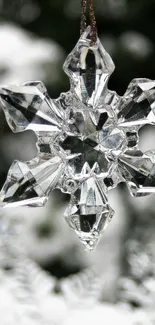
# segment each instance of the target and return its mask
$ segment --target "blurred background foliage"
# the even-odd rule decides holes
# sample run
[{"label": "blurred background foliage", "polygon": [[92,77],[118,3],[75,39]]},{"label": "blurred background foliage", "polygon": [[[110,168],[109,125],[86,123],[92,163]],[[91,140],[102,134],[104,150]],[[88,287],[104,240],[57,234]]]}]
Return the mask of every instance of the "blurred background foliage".
[{"label": "blurred background foliage", "polygon": [[[116,209],[116,215],[98,247],[96,252],[89,255],[84,252],[75,236],[62,219],[63,210],[69,197],[55,193],[46,208],[33,210],[16,209],[21,218],[27,217],[27,248],[31,256],[53,275],[59,278],[65,277],[69,274],[75,273],[88,266],[98,263],[102,269],[104,280],[104,289],[102,293],[102,298],[111,301],[116,301],[128,299],[134,307],[142,304],[141,300],[142,294],[138,292],[135,299],[135,294],[137,283],[142,283],[144,279],[154,277],[154,246],[155,206],[153,197],[145,199],[131,199],[125,186],[119,185],[119,191],[115,190],[110,196],[111,205]],[[31,79],[42,80],[47,87],[49,94],[54,98],[58,97],[60,93],[68,90],[69,82],[62,69],[62,65],[67,55],[75,45],[79,37],[80,15],[80,0],[0,0],[0,73],[1,83],[16,83]],[[112,57],[116,65],[116,69],[109,83],[109,88],[115,90],[120,94],[124,93],[131,79],[141,77],[155,79],[155,35],[154,30],[155,0],[94,0],[99,36],[103,44]],[[4,182],[8,168],[14,159],[20,159],[27,160],[36,155],[36,137],[31,131],[20,134],[12,134],[4,119],[4,115],[0,111],[0,184]],[[154,133],[153,128],[148,127],[141,131],[140,145],[142,149],[155,149]],[[117,280],[121,275],[133,281],[133,295],[126,296],[117,289]],[[146,256],[141,256],[145,246]],[[11,214],[16,212],[9,211],[7,215]],[[124,288],[123,279],[120,285]],[[148,263],[148,255],[151,256]]]}]

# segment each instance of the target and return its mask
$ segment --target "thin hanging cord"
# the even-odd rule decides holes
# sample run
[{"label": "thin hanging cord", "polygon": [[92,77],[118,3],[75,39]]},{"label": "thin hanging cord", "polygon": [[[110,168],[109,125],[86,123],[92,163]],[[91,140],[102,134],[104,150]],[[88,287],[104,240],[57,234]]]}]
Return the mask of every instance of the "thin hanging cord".
[{"label": "thin hanging cord", "polygon": [[97,27],[95,15],[94,6],[94,0],[81,0],[81,35],[84,32],[87,26],[87,7],[88,5],[90,21],[91,29],[91,36],[92,44],[95,44],[97,40],[98,33],[97,32]]},{"label": "thin hanging cord", "polygon": [[97,40],[98,35],[97,31],[97,27],[95,15],[94,6],[94,0],[89,0],[89,10],[90,20],[92,32],[92,43],[95,44]]},{"label": "thin hanging cord", "polygon": [[80,33],[82,34],[85,30],[87,26],[87,0],[81,0],[81,26]]}]

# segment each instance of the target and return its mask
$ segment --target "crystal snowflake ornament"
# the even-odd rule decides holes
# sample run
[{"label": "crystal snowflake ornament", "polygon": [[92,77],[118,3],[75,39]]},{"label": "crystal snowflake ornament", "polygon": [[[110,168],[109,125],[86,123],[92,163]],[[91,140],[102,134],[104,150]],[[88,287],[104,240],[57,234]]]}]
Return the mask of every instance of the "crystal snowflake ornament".
[{"label": "crystal snowflake ornament", "polygon": [[107,88],[108,80],[114,69],[114,63],[99,41],[92,45],[90,34],[92,29],[88,27],[67,59],[64,65],[64,69],[70,80],[71,88],[69,92],[61,94],[57,100],[52,100],[49,96],[45,87],[41,82],[28,82],[18,86],[8,86],[0,88],[0,101],[8,123],[13,132],[21,132],[27,130],[33,130],[38,138],[38,155],[29,162],[14,161],[10,169],[5,183],[0,194],[1,206],[7,207],[20,206],[41,206],[45,204],[51,191],[58,187],[62,192],[70,194],[71,198],[69,205],[65,213],[65,218],[68,223],[76,232],[87,249],[94,249],[102,232],[113,217],[113,209],[108,205],[107,192],[121,182],[126,182],[132,195],[137,196],[147,195],[155,191],[155,150],[142,153],[138,148],[138,131],[144,124],[155,124],[155,82],[147,79],[136,79],[131,82],[124,96],[120,96]]}]

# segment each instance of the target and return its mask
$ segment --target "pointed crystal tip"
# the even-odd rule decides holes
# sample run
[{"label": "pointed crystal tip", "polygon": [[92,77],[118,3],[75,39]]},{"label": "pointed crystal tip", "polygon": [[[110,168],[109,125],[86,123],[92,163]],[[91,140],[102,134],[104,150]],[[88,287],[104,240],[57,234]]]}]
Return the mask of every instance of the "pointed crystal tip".
[{"label": "pointed crystal tip", "polygon": [[60,132],[60,120],[58,117],[54,102],[49,98],[46,88],[42,82],[29,82],[16,86],[17,85],[12,86],[0,87],[0,102],[2,109],[3,109],[8,123],[13,132],[19,132],[27,130],[31,130],[39,132],[45,132],[45,130],[52,133],[56,132]]},{"label": "pointed crystal tip", "polygon": [[65,218],[70,227],[74,229],[82,243],[88,251],[94,250],[99,240],[101,234],[105,229],[108,225],[112,218],[114,213],[110,206],[107,203],[107,199],[103,190],[103,186],[98,181],[95,177],[90,176],[90,178],[86,179],[80,186],[78,190],[72,196],[70,204],[65,213]]},{"label": "pointed crystal tip", "polygon": [[29,206],[34,207],[39,207],[44,206],[48,199],[49,194],[51,190],[55,187],[60,177],[63,170],[63,165],[59,157],[55,157],[47,160],[45,156],[45,159],[41,159],[30,165],[23,162],[18,161],[14,161],[9,171],[8,176],[4,185],[0,193],[0,206],[8,207]]},{"label": "pointed crystal tip", "polygon": [[100,235],[99,237],[99,234],[95,233],[97,234],[93,233],[95,234],[91,234],[91,236],[89,235],[88,237],[84,235],[84,236],[79,235],[79,240],[80,238],[81,242],[85,248],[86,251],[93,251],[96,247],[98,243]]},{"label": "pointed crystal tip", "polygon": [[79,209],[74,213],[76,214],[70,214],[77,208],[74,206],[70,205],[65,214],[65,218],[67,222],[72,229],[74,229],[85,248],[86,250],[91,251],[95,249],[102,233],[106,228],[110,222],[113,216],[114,212],[110,207],[111,206],[104,206],[102,210],[102,212],[98,213],[83,215],[81,214]]}]

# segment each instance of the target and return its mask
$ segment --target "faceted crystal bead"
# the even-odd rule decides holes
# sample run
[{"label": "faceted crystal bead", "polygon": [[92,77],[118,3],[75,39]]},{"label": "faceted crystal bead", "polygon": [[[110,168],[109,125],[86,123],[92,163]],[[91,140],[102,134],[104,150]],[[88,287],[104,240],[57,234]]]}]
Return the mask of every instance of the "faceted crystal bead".
[{"label": "faceted crystal bead", "polygon": [[98,241],[102,231],[104,230],[111,220],[113,215],[113,211],[108,204],[106,196],[104,192],[104,184],[95,177],[95,175],[90,176],[91,171],[89,167],[86,163],[82,170],[83,178],[89,177],[81,183],[79,187],[71,198],[71,202],[68,208],[65,213],[65,217],[69,225],[75,230],[84,246],[90,250],[94,249]]},{"label": "faceted crystal bead", "polygon": [[40,82],[31,82],[18,86],[7,86],[0,89],[0,102],[4,111],[8,123],[11,128],[14,132],[18,132],[30,129],[36,132],[40,132],[41,131],[45,132],[58,133],[60,132],[60,124],[63,113],[60,114],[56,106],[47,94],[47,91],[44,85]]},{"label": "faceted crystal bead", "polygon": [[84,104],[92,107],[96,107],[99,101],[104,89],[106,86],[109,78],[115,67],[113,62],[110,56],[105,50],[98,39],[95,45],[91,45],[91,39],[90,35],[91,31],[90,27],[88,27],[85,32],[82,36],[74,49],[68,57],[64,65],[64,69],[71,81],[71,90],[76,93],[78,97]]},{"label": "faceted crystal bead", "polygon": [[154,81],[147,79],[134,79],[129,85],[129,86],[124,96],[122,97],[119,108],[120,110],[118,114],[118,123],[120,126],[133,128],[134,127],[138,127],[138,128],[148,123],[153,124],[155,124],[155,81]]},{"label": "faceted crystal bead", "polygon": [[74,103],[75,105],[72,109],[71,117],[69,121],[69,128],[65,135],[64,133],[64,138],[60,145],[64,150],[70,152],[75,158],[68,162],[72,167],[75,174],[80,173],[86,161],[92,169],[96,163],[98,163],[100,172],[106,176],[111,166],[115,160],[115,153],[121,151],[126,146],[126,142],[125,135],[124,131],[117,128],[116,114],[112,112],[109,106],[95,110],[90,109],[88,110],[82,107],[79,109],[75,101]]},{"label": "faceted crystal bead", "polygon": [[3,205],[8,207],[15,206],[25,205],[30,206],[41,206],[45,204],[48,196],[52,189],[54,189],[58,183],[59,180],[62,175],[64,167],[62,161],[59,157],[54,157],[48,160],[43,159],[37,160],[37,159],[30,163],[25,163],[18,161],[14,161],[9,171],[7,179],[1,191],[0,195],[0,199]]},{"label": "faceted crystal bead", "polygon": [[119,157],[119,167],[128,185],[132,195],[137,196],[142,196],[147,195],[153,193],[155,193],[155,150],[154,150],[144,153],[144,154],[140,151],[129,151],[125,152],[122,156]]}]

